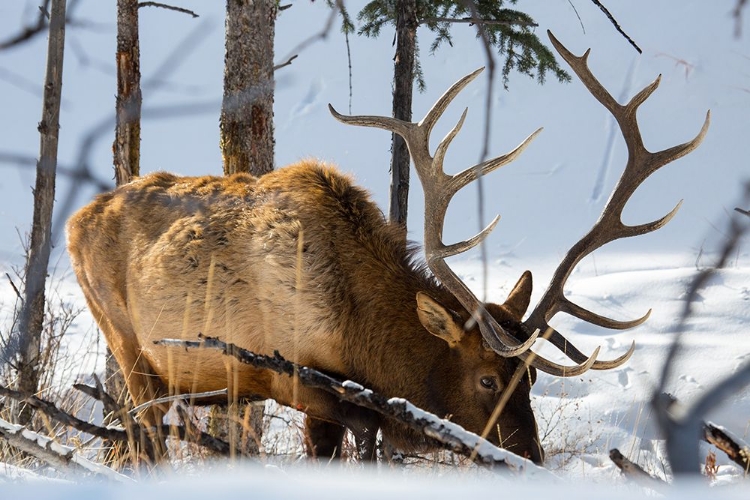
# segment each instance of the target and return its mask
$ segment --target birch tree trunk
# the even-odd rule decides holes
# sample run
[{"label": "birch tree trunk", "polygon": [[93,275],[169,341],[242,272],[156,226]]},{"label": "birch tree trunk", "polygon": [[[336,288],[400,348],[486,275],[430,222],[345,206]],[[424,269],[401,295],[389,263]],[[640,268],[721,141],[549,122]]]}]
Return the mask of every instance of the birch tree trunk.
[{"label": "birch tree trunk", "polygon": [[[45,284],[51,248],[51,232],[57,160],[65,33],[66,0],[52,0],[51,5],[46,74],[44,88],[42,117],[38,127],[40,134],[40,157],[37,165],[31,238],[25,272],[24,300],[20,314],[18,328],[19,334],[18,387],[21,392],[35,394],[38,389],[42,331],[45,313]],[[32,415],[30,406],[24,406],[18,415],[18,422],[23,425],[29,424]]]}]

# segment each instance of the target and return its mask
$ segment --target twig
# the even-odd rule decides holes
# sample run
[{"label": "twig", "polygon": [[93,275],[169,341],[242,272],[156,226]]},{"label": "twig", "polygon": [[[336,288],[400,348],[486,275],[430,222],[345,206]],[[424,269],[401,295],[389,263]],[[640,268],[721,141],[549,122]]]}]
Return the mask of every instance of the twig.
[{"label": "twig", "polygon": [[291,56],[284,62],[274,66],[273,69],[275,71],[286,66],[287,66],[291,65],[294,60],[298,57],[298,54],[296,54]]},{"label": "twig", "polygon": [[[130,413],[120,406],[104,389],[100,380],[95,376],[95,387],[79,384],[73,385],[76,389],[102,402],[106,411],[120,418],[126,419],[124,423],[127,431],[133,433],[124,440],[130,443],[142,441],[140,436],[157,435],[173,435],[182,440],[190,440],[221,455],[229,456],[233,446],[222,440],[204,432],[193,432],[179,426],[164,425],[160,427],[146,429],[137,422]],[[235,449],[234,454],[243,455],[241,450]]]},{"label": "twig", "polygon": [[187,348],[219,349],[223,354],[235,357],[238,361],[258,368],[267,369],[296,378],[305,386],[320,389],[335,395],[342,400],[366,408],[393,419],[430,438],[437,445],[465,456],[473,458],[476,464],[491,468],[512,466],[514,469],[541,474],[545,477],[553,477],[549,472],[525,459],[520,458],[508,451],[499,449],[487,441],[451,422],[439,418],[416,407],[406,400],[399,398],[387,398],[351,381],[342,382],[316,370],[287,361],[276,351],[273,356],[260,355],[226,342],[199,334],[200,341],[186,341],[174,339],[164,339],[153,342],[158,345]]},{"label": "twig", "polygon": [[200,16],[193,11],[185,8],[170,5],[158,2],[149,1],[145,1],[138,4],[138,8],[147,7],[153,7],[165,9],[187,14],[196,19]]},{"label": "twig", "polygon": [[188,401],[209,397],[224,395],[228,393],[227,389],[195,393],[177,394],[158,398],[148,401],[137,406],[128,411],[132,415],[134,415],[146,408],[159,404],[169,402],[179,401],[183,400]]},{"label": "twig", "polygon": [[43,5],[39,6],[39,14],[36,23],[30,26],[25,27],[21,32],[0,43],[0,50],[7,49],[20,44],[30,39],[46,30],[49,16],[48,11],[50,0],[45,0]]},{"label": "twig", "polygon": [[732,14],[735,20],[735,37],[739,38],[742,33],[742,10],[745,6],[748,0],[738,0]]},{"label": "twig", "polygon": [[738,207],[737,206],[734,210],[742,214],[750,217],[750,210],[745,210]]},{"label": "twig", "polygon": [[619,33],[634,47],[639,54],[642,54],[642,49],[626,34],[612,14],[609,11],[600,1],[596,0],[591,0],[607,17]]},{"label": "twig", "polygon": [[617,448],[610,450],[610,458],[621,471],[623,475],[628,479],[648,487],[659,490],[662,490],[669,485],[662,480],[650,475],[637,464],[625,457]]},{"label": "twig", "polygon": [[6,276],[7,277],[10,284],[16,294],[18,299],[22,302],[24,300],[22,295],[19,290],[16,286],[11,277],[9,273],[5,272]]},{"label": "twig", "polygon": [[127,441],[127,436],[124,431],[116,428],[105,427],[101,427],[82,420],[70,414],[59,408],[53,403],[39,398],[39,397],[13,390],[0,385],[0,395],[14,399],[23,402],[48,416],[54,420],[67,426],[103,439],[108,439],[114,441]]}]

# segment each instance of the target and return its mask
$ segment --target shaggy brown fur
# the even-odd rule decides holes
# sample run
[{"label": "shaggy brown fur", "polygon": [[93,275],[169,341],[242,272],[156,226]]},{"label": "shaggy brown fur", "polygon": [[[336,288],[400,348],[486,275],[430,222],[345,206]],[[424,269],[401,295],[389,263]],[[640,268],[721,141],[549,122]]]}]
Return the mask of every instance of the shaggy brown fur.
[{"label": "shaggy brown fur", "polygon": [[[424,446],[424,441],[401,426],[338,403],[331,395],[297,386],[291,378],[241,365],[215,352],[166,348],[153,345],[152,340],[166,338],[195,339],[200,332],[266,355],[278,350],[287,359],[351,379],[389,396],[402,397],[442,417],[448,417],[472,431],[481,433],[518,361],[502,358],[484,348],[478,330],[462,331],[469,314],[414,259],[414,251],[405,249],[395,228],[388,224],[368,194],[335,168],[310,159],[256,178],[242,174],[225,177],[180,177],[165,173],[151,174],[99,197],[73,216],[68,223],[68,246],[75,270],[90,307],[121,367],[135,404],[171,393],[210,391],[227,387],[234,397],[264,397],[305,411],[314,419],[308,432],[319,454],[331,454],[345,425],[361,436],[380,424],[386,442],[398,449],[412,450]],[[543,457],[529,400],[530,381],[526,376],[509,401],[490,440],[539,462]],[[527,307],[531,291],[530,275],[525,274],[504,306],[487,306],[501,324],[520,320]],[[155,407],[143,420],[160,421],[163,409]]]}]

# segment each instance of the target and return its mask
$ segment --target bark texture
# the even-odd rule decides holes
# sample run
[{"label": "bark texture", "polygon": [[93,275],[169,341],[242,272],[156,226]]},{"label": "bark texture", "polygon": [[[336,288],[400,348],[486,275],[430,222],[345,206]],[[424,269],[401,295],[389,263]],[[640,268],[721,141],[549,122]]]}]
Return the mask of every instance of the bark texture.
[{"label": "bark texture", "polygon": [[274,76],[273,49],[277,4],[276,0],[228,0],[226,16],[226,40],[224,90],[220,123],[224,174],[248,172],[259,176],[274,169],[273,110]]},{"label": "bark texture", "polygon": [[[141,109],[142,105],[139,34],[139,0],[117,0],[117,48],[116,55],[117,81],[115,138],[113,144],[113,162],[116,185],[120,186],[129,182],[140,174]],[[108,346],[106,347],[105,384],[107,392],[115,397],[119,405],[124,405],[127,399],[127,391],[123,374]],[[123,442],[111,441],[107,443],[111,448],[110,458],[115,462],[129,459],[127,447]],[[155,453],[151,450],[150,458],[154,458]],[[104,421],[109,422],[109,417]]]},{"label": "bark texture", "polygon": [[[396,52],[394,58],[393,117],[408,122],[412,122],[412,100],[415,64],[416,42],[417,29],[418,25],[416,0],[399,0],[397,4],[396,37]],[[408,200],[410,165],[410,158],[408,148],[404,140],[399,135],[394,133],[392,139],[391,180],[389,215],[389,220],[402,226],[405,241],[408,210]]]},{"label": "bark texture", "polygon": [[[259,176],[274,170],[274,136],[273,119],[274,85],[274,48],[275,27],[278,5],[275,0],[227,0],[226,21],[224,92],[220,122],[221,146],[224,175],[242,172]],[[254,455],[259,453],[263,427],[263,405],[243,405],[240,401],[229,399],[227,407],[214,407],[211,412],[210,433],[240,447],[243,453]]]},{"label": "bark texture", "polygon": [[[38,391],[41,338],[45,312],[45,284],[51,248],[51,233],[58,148],[60,104],[61,100],[66,11],[66,0],[52,0],[51,5],[46,74],[44,88],[42,117],[38,127],[40,134],[40,158],[37,164],[37,172],[34,193],[33,221],[29,251],[25,272],[25,283],[24,298],[18,324],[19,332],[18,388],[21,392],[32,394]],[[18,422],[23,425],[28,424],[32,416],[32,407],[24,406],[18,414]]]},{"label": "bark texture", "polygon": [[117,51],[116,55],[117,77],[116,117],[115,140],[113,146],[116,185],[122,185],[139,175],[142,95],[141,89],[138,6],[138,0],[117,0]]}]

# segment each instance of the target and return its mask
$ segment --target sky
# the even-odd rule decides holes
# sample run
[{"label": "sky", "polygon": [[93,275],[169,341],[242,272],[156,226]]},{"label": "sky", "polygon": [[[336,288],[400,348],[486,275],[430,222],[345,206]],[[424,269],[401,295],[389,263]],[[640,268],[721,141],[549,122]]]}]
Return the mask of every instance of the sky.
[{"label": "sky", "polygon": [[[569,380],[542,377],[534,390],[534,405],[540,427],[552,428],[549,441],[553,447],[578,449],[565,476],[611,480],[617,475],[606,455],[613,445],[642,459],[657,473],[665,455],[648,404],[688,288],[698,268],[711,264],[714,250],[723,244],[734,207],[750,208],[739,196],[749,176],[750,140],[750,12],[737,24],[731,13],[735,1],[613,0],[604,3],[644,52],[639,55],[590,0],[549,0],[516,4],[539,22],[538,33],[545,43],[547,28],[576,55],[591,47],[591,70],[621,103],[662,74],[661,85],[638,113],[645,145],[653,152],[690,140],[697,134],[710,108],[711,124],[704,142],[695,152],[663,168],[644,183],[625,210],[624,222],[636,224],[658,219],[683,200],[676,218],[656,233],[609,245],[583,261],[564,289],[567,296],[606,314],[629,320],[654,309],[647,323],[633,332],[611,333],[564,317],[555,320],[588,353],[601,344],[603,359],[620,355],[634,339],[638,348],[630,363],[620,369]],[[513,74],[506,92],[498,79],[493,86],[490,155],[506,153],[539,127],[545,128],[518,160],[484,178],[485,223],[498,212],[502,219],[486,244],[490,264],[488,299],[501,300],[525,267],[535,271],[535,301],[560,258],[597,218],[626,161],[625,147],[613,120],[577,80],[562,84],[551,78],[542,86],[525,76]],[[223,65],[223,1],[183,0],[179,4],[200,14],[199,19],[150,7],[141,11],[141,43],[144,104],[142,172],[166,170],[186,175],[221,174],[218,131]],[[300,54],[291,65],[277,71],[275,106],[276,163],[279,167],[311,156],[335,163],[371,192],[376,202],[387,212],[390,133],[342,125],[329,116],[328,103],[348,113],[350,95],[347,47],[337,21],[326,31],[329,12],[323,2],[293,1],[277,20],[276,61]],[[87,159],[94,176],[113,185],[111,153],[114,100],[115,2],[81,0],[67,35],[59,161],[62,167],[74,167],[88,133],[99,131]],[[694,401],[720,379],[746,364],[750,347],[746,331],[750,318],[750,252],[746,240],[732,257],[729,268],[715,275],[698,299],[678,367],[668,386],[681,400]],[[36,157],[46,41],[41,37],[0,54],[0,153]],[[351,37],[351,113],[389,115],[391,107],[392,29],[385,29],[379,39]],[[429,54],[430,32],[419,32],[427,92],[415,95],[414,116],[418,120],[453,82],[488,62],[470,26],[457,25],[453,45]],[[457,97],[436,128],[431,143],[436,144],[468,106],[467,122],[447,153],[446,170],[455,173],[480,161],[488,80],[482,75]],[[22,260],[19,238],[31,225],[33,171],[2,163],[0,179],[0,260],[5,268]],[[471,236],[479,230],[476,187],[470,186],[453,201],[446,224],[446,243]],[[35,1],[0,2],[0,41],[35,19]],[[745,391],[711,417],[747,439],[750,394]],[[96,195],[96,187],[80,182],[73,186],[63,175],[58,186],[58,205],[72,198],[71,211]],[[454,267],[474,289],[483,282],[477,253],[461,257]],[[421,240],[422,193],[414,180],[410,208],[410,239]],[[69,275],[60,225],[55,228],[57,252],[53,264],[60,273]],[[64,295],[80,303],[80,294],[71,280]],[[89,317],[76,322],[81,333],[92,330]],[[248,486],[225,481],[226,492]],[[364,2],[346,2],[353,13]],[[71,214],[58,212],[55,219],[61,221]],[[193,488],[196,495],[216,492]],[[79,491],[70,498],[88,498]]]}]

